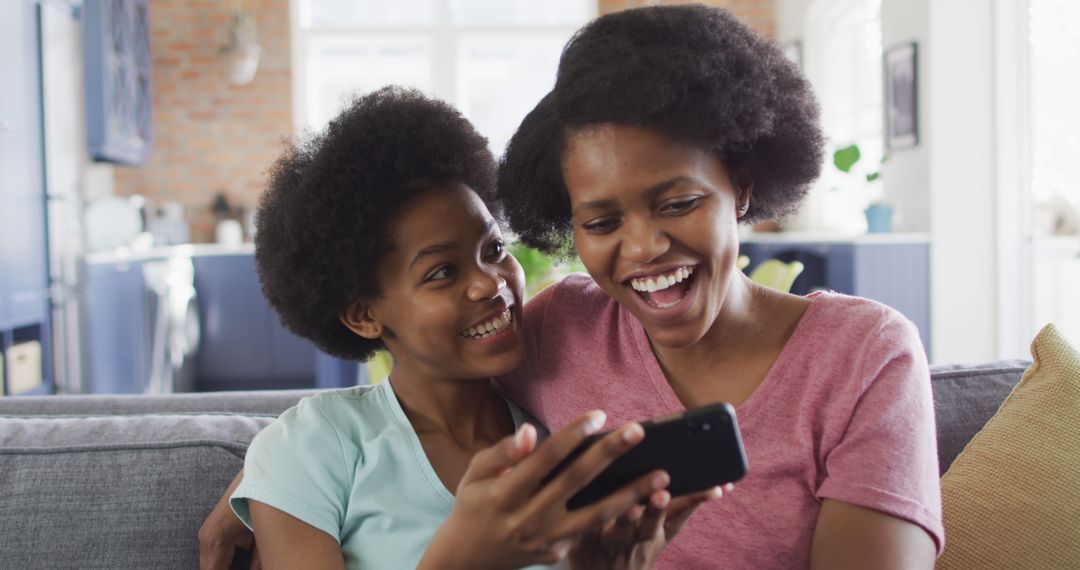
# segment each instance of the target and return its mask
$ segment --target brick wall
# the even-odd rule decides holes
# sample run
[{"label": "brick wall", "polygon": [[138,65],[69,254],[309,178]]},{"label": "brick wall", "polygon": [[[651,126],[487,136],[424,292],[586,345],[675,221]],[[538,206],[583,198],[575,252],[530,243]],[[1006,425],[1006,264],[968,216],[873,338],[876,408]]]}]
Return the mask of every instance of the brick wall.
[{"label": "brick wall", "polygon": [[151,5],[151,47],[154,60],[153,80],[154,84],[153,114],[155,134],[154,150],[148,162],[140,168],[116,167],[115,184],[117,194],[141,193],[157,204],[170,200],[184,203],[191,224],[193,241],[212,241],[215,218],[209,208],[215,192],[225,192],[231,202],[251,210],[264,186],[268,168],[282,150],[282,139],[292,131],[289,0],[248,0],[245,4],[255,12],[262,55],[255,81],[245,86],[233,86],[226,82],[220,49],[227,44],[232,2],[220,0],[152,0]]},{"label": "brick wall", "polygon": [[[729,9],[742,21],[763,35],[771,38],[775,37],[775,0],[703,0],[698,3]],[[686,0],[598,0],[598,13],[602,15],[630,8],[653,5],[686,4]]]},{"label": "brick wall", "polygon": [[[151,37],[153,58],[155,146],[148,163],[139,168],[116,167],[115,189],[119,195],[142,194],[157,204],[171,200],[185,204],[194,242],[212,241],[215,218],[209,208],[215,192],[224,192],[230,201],[251,211],[266,182],[266,171],[283,148],[282,140],[292,132],[291,99],[289,0],[247,0],[246,5],[255,12],[262,52],[258,73],[251,84],[240,87],[229,85],[223,76],[223,62],[219,52],[228,41],[231,2],[220,0],[153,0],[151,4]],[[758,31],[772,38],[775,29],[774,0],[710,0],[705,3],[729,9]],[[657,2],[653,0],[599,0],[599,14]]]}]

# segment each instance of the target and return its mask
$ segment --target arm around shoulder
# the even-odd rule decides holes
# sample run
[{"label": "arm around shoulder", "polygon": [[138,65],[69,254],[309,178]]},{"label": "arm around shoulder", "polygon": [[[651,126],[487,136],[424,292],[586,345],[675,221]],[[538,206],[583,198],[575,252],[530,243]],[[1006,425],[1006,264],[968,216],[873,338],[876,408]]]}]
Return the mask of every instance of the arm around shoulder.
[{"label": "arm around shoulder", "polygon": [[200,563],[201,570],[226,570],[233,560],[237,548],[248,550],[253,548],[253,535],[247,527],[234,513],[230,505],[230,498],[244,477],[242,468],[201,526],[198,532]]}]

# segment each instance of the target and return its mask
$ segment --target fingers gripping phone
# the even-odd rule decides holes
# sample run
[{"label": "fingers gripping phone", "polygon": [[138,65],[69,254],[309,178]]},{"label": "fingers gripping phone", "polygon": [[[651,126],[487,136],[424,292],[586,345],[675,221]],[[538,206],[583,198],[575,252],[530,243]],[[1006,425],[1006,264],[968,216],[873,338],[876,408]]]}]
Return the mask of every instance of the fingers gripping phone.
[{"label": "fingers gripping phone", "polygon": [[[572,510],[591,504],[654,470],[664,469],[670,476],[669,492],[675,497],[705,490],[741,479],[749,468],[734,408],[728,403],[719,403],[642,423],[645,433],[645,439],[616,460],[567,502],[567,507]],[[551,480],[568,466],[590,446],[603,437],[607,432],[591,435],[545,478],[545,483]]]}]

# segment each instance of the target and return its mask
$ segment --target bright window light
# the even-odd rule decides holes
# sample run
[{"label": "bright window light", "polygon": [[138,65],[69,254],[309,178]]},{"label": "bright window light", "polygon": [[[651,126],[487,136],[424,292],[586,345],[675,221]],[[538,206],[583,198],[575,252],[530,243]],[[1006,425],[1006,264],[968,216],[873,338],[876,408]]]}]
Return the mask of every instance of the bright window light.
[{"label": "bright window light", "polygon": [[488,138],[493,152],[499,155],[525,115],[553,85],[561,49],[576,30],[596,15],[596,0],[394,0],[294,0],[294,106],[298,127],[319,130],[340,111],[349,98],[391,84],[413,87],[455,105]]}]

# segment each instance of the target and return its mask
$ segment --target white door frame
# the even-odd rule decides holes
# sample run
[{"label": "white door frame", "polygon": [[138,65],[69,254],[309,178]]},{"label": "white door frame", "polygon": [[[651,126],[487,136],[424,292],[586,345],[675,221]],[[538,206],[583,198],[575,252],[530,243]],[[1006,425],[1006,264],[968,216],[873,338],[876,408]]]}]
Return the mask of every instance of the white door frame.
[{"label": "white door frame", "polygon": [[1030,76],[1029,53],[1029,0],[995,0],[994,12],[995,58],[996,155],[997,269],[997,297],[998,313],[996,353],[999,358],[1028,358],[1028,345],[1033,334],[1032,277],[1033,268],[1032,255],[1033,239],[1032,230]]}]

